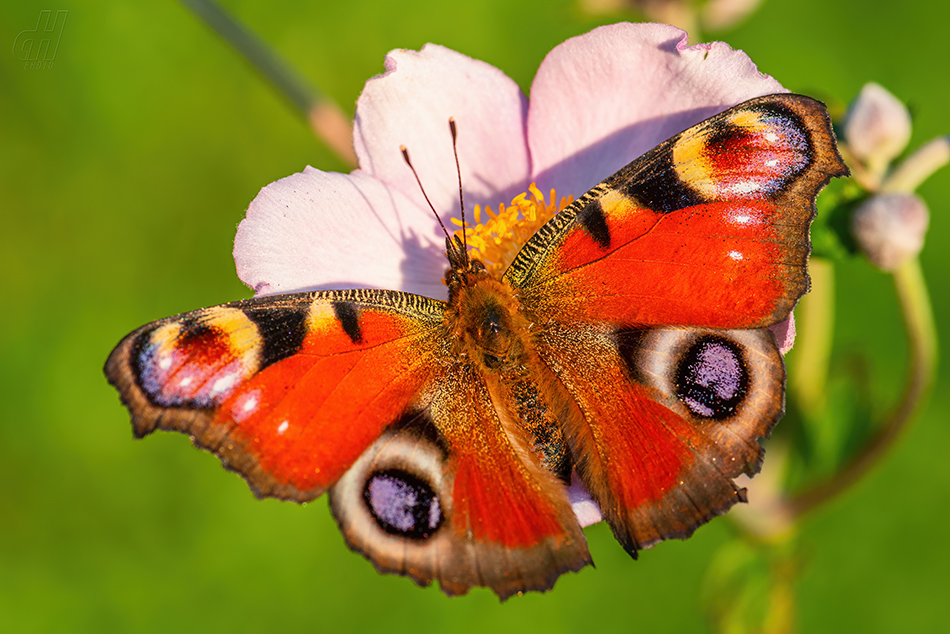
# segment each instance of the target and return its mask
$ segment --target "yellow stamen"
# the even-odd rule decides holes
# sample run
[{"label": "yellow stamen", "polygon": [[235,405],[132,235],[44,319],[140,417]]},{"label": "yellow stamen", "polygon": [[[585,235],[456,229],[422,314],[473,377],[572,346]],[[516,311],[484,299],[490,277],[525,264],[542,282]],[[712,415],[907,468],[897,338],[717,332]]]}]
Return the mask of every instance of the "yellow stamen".
[{"label": "yellow stamen", "polygon": [[[520,250],[539,228],[557,213],[573,202],[573,196],[562,197],[558,205],[554,188],[550,192],[551,203],[547,203],[544,196],[534,183],[530,184],[529,191],[516,196],[508,206],[500,203],[498,213],[493,212],[489,206],[485,208],[488,217],[483,224],[480,206],[476,205],[473,212],[475,225],[467,223],[464,232],[471,257],[481,260],[489,270],[499,275],[504,272]],[[452,222],[461,228],[461,221],[452,217]],[[455,235],[461,237],[463,229],[455,230]]]}]

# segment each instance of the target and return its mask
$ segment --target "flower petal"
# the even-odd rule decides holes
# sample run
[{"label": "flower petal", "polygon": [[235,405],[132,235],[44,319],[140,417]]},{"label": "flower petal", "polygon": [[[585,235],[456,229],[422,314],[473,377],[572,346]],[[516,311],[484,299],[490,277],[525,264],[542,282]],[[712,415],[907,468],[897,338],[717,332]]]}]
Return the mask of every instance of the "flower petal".
[{"label": "flower petal", "polygon": [[235,240],[234,255],[239,277],[261,295],[305,290],[368,287],[402,290],[442,299],[446,297],[446,289],[440,280],[445,264],[439,229],[430,211],[416,206],[398,191],[391,190],[374,178],[358,172],[348,175],[324,172],[308,167],[303,171],[264,187],[248,208],[246,218],[240,223]]},{"label": "flower petal", "polygon": [[776,323],[769,327],[773,334],[780,353],[783,357],[793,346],[796,338],[796,327],[793,313],[789,313],[788,317],[784,320]]},{"label": "flower petal", "polygon": [[580,525],[584,527],[597,523],[603,520],[603,516],[601,510],[596,501],[593,500],[588,490],[580,480],[576,473],[572,473],[571,483],[567,491],[569,500]]},{"label": "flower petal", "polygon": [[669,25],[620,23],[599,28],[566,41],[551,51],[542,63],[532,85],[528,124],[528,137],[536,182],[542,191],[554,186],[559,194],[579,196],[652,147],[687,128],[727,108],[753,97],[786,91],[777,81],[759,72],[746,54],[720,42],[688,47],[686,33]]},{"label": "flower petal", "polygon": [[368,81],[357,103],[354,133],[354,143],[361,169],[397,189],[421,206],[426,206],[414,177],[402,158],[399,147],[405,144],[426,192],[442,217],[458,214],[458,181],[448,121],[453,116],[458,129],[458,151],[467,208],[486,203],[495,206],[526,190],[530,173],[530,163],[526,140],[527,100],[516,83],[493,66],[440,46],[428,44],[421,51],[395,50],[386,57],[386,73]]}]

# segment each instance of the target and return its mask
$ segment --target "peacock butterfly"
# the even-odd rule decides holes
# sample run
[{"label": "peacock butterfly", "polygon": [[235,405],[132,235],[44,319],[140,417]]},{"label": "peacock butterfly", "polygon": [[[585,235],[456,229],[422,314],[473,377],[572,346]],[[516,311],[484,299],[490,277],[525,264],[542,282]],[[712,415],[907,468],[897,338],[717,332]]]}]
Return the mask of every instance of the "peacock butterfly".
[{"label": "peacock butterfly", "polygon": [[752,99],[690,128],[638,158],[561,211],[529,240],[501,278],[494,276],[456,240],[446,240],[448,302],[387,290],[320,291],[254,298],[190,312],[148,324],[124,337],[106,362],[105,373],[129,409],[136,438],[160,429],[182,432],[244,477],[257,496],[305,502],[329,491],[330,507],[350,547],[368,557],[380,571],[407,575],[423,586],[435,579],[449,596],[486,585],[502,598],[529,590],[548,590],[560,575],[592,563],[584,536],[568,499],[567,485],[576,473],[629,555],[669,538],[683,538],[746,496],[732,478],[758,472],[764,451],[759,443],[784,412],[784,364],[769,326],[786,319],[808,286],[809,229],[818,192],[834,176],[847,175],[823,104],[807,97],[783,94]]}]

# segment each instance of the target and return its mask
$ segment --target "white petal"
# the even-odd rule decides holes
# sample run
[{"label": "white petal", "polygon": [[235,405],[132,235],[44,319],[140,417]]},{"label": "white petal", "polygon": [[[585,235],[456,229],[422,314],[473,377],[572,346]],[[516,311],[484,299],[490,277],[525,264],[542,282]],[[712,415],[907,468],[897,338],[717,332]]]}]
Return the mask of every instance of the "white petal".
[{"label": "white petal", "polygon": [[369,80],[357,103],[354,134],[354,143],[362,170],[391,185],[421,206],[425,206],[419,187],[402,157],[399,146],[405,145],[426,191],[434,206],[443,217],[459,214],[458,181],[448,121],[453,116],[458,127],[458,149],[467,208],[486,203],[495,206],[526,190],[530,169],[525,130],[527,101],[517,84],[493,66],[440,46],[428,44],[421,51],[395,50],[386,57],[386,73]]},{"label": "white petal", "polygon": [[655,145],[714,114],[753,97],[786,91],[775,79],[759,73],[747,55],[720,42],[690,47],[686,45],[686,33],[668,25],[623,23],[602,27],[566,41],[551,51],[543,61],[532,86],[528,125],[528,135],[536,181],[543,192],[554,186],[560,194],[572,194],[577,197]]},{"label": "white petal", "polygon": [[568,489],[568,497],[578,521],[582,527],[588,526],[599,522],[603,520],[603,516],[599,506],[591,497],[589,492],[579,479],[575,473],[573,473],[571,483]]},{"label": "white petal", "polygon": [[251,204],[235,238],[234,255],[239,277],[260,294],[284,293],[304,290],[366,287],[403,290],[442,299],[447,295],[440,278],[445,267],[444,240],[430,211],[416,206],[403,195],[371,177],[358,172],[348,175],[324,172],[308,167],[303,171],[264,187]]}]

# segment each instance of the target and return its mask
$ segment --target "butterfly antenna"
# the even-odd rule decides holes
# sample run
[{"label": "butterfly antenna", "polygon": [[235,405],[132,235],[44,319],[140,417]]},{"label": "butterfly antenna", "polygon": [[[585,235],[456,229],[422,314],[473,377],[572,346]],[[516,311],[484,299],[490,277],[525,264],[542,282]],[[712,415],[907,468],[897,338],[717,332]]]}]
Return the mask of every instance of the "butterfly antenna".
[{"label": "butterfly antenna", "polygon": [[[407,147],[401,144],[400,149],[403,156],[404,160],[411,170],[424,197],[445,235],[446,239],[447,248],[453,251],[457,250],[451,239],[450,235],[447,229],[425,191],[420,178],[411,161]],[[459,258],[451,257],[453,254],[449,254],[451,262]],[[454,255],[459,255],[456,252]]]},{"label": "butterfly antenna", "polygon": [[463,249],[467,254],[467,233],[466,229],[463,190],[462,185],[462,180],[457,150],[457,129],[454,117],[449,117],[449,125],[452,138],[453,151],[457,170],[459,189],[460,209],[462,232]]}]

